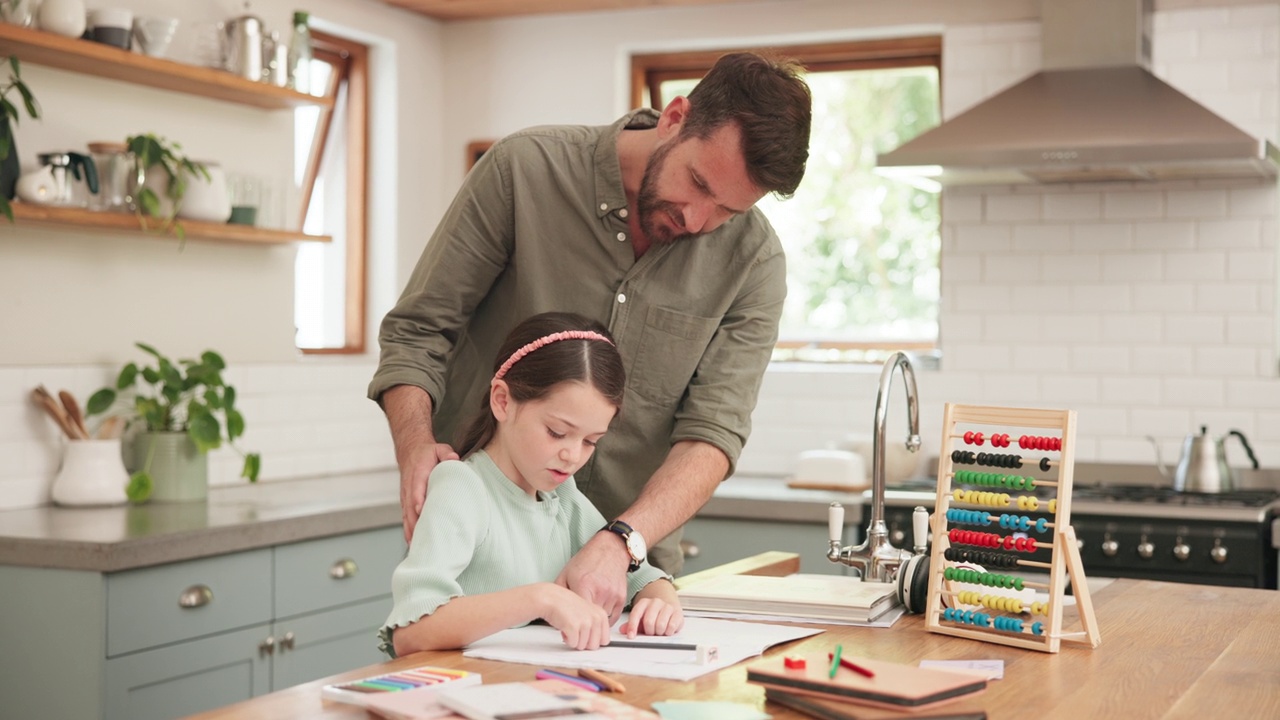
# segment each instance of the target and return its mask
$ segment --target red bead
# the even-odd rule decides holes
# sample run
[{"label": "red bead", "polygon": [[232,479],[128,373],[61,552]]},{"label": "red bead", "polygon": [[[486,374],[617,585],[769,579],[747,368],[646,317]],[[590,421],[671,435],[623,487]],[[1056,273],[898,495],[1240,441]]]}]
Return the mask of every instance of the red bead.
[{"label": "red bead", "polygon": [[964,433],[963,439],[966,444],[972,444],[973,440],[973,434],[970,430]]},{"label": "red bead", "polygon": [[984,444],[984,433],[979,432],[974,434],[974,442],[980,446]]}]

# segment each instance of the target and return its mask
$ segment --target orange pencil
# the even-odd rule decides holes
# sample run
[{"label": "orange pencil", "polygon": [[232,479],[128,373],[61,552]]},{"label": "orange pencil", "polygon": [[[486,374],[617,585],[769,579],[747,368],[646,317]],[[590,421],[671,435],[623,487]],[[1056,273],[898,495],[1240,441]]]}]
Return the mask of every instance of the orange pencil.
[{"label": "orange pencil", "polygon": [[577,670],[578,675],[583,678],[601,685],[610,692],[621,693],[625,693],[625,687],[619,682],[601,672],[588,668],[581,668]]}]

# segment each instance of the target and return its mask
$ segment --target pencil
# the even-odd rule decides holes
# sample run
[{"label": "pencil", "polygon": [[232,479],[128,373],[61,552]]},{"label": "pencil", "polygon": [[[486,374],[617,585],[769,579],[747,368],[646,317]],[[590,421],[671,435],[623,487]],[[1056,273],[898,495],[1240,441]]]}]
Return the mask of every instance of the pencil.
[{"label": "pencil", "polygon": [[833,654],[829,652],[829,657],[833,663],[830,677],[834,678],[836,667],[837,664],[869,678],[874,678],[875,674],[872,670],[856,663],[844,657],[840,657],[840,649],[837,645],[837,652]]},{"label": "pencil", "polygon": [[587,668],[579,668],[577,672],[579,676],[603,686],[607,691],[617,693],[625,693],[625,686],[611,677],[593,669]]},{"label": "pencil", "polygon": [[699,646],[695,644],[679,643],[668,643],[630,640],[611,640],[608,645],[603,647],[639,648],[696,651]]}]

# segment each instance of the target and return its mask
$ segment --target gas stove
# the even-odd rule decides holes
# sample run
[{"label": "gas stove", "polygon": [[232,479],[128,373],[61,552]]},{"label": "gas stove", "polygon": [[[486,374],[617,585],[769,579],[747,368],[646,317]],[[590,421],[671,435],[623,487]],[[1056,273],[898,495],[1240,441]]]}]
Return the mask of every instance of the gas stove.
[{"label": "gas stove", "polygon": [[[1179,492],[1161,486],[1076,484],[1072,492],[1071,521],[1077,536],[1086,574],[1103,577],[1129,577],[1164,581],[1277,589],[1277,537],[1273,543],[1273,522],[1280,519],[1280,492],[1273,490],[1248,490],[1214,494]],[[910,511],[918,504],[933,510],[935,493],[922,484],[886,491],[886,514],[891,540],[900,547],[910,528]]]}]

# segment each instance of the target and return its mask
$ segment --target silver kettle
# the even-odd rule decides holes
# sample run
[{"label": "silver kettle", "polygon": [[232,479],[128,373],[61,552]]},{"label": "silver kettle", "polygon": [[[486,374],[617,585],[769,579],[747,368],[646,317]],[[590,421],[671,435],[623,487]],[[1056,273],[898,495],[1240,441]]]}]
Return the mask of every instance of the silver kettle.
[{"label": "silver kettle", "polygon": [[[1208,434],[1207,426],[1201,425],[1199,434],[1189,433],[1184,440],[1180,459],[1173,473],[1173,488],[1177,491],[1212,493],[1229,492],[1235,489],[1235,480],[1232,470],[1227,461],[1225,451],[1225,441],[1232,436],[1238,437],[1254,469],[1260,466],[1244,434],[1234,429],[1216,438]],[[1162,475],[1169,478],[1169,473],[1160,456],[1159,444],[1153,438],[1149,438],[1155,447],[1157,463]]]}]

